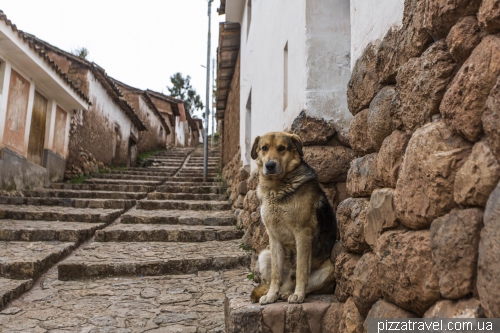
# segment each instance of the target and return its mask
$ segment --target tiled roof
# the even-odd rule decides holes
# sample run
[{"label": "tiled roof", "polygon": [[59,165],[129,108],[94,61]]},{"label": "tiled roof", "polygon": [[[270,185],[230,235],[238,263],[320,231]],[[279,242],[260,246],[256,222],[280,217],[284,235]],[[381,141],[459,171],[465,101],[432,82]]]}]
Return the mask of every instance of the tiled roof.
[{"label": "tiled roof", "polygon": [[78,88],[77,88],[69,78],[66,73],[62,72],[61,70],[54,61],[50,59],[43,49],[34,43],[33,38],[34,36],[26,33],[18,29],[16,25],[11,22],[7,17],[1,9],[0,12],[0,21],[4,21],[6,25],[10,27],[24,42],[28,43],[29,47],[45,61],[49,66],[53,70],[62,78],[64,82],[70,86],[72,90],[89,105],[91,105],[91,102],[87,96]]},{"label": "tiled roof", "polygon": [[112,78],[110,78],[102,67],[93,62],[83,59],[68,52],[60,49],[32,35],[26,37],[35,45],[45,53],[47,49],[65,57],[75,62],[91,71],[103,86],[109,95],[125,113],[134,124],[135,124],[139,131],[144,131],[148,129],[141,120],[132,106],[124,99],[120,89],[116,85]]},{"label": "tiled roof", "polygon": [[179,116],[180,115],[178,107],[178,104],[183,103],[183,101],[170,96],[165,95],[161,93],[153,91],[154,90],[147,89],[146,92],[151,96],[161,99],[168,102],[172,105],[172,110],[175,116]]},{"label": "tiled roof", "polygon": [[160,113],[156,106],[151,100],[146,91],[130,86],[124,83],[113,78],[109,77],[113,82],[118,90],[119,90],[121,95],[123,96],[123,94],[120,88],[121,87],[122,87],[126,90],[134,92],[141,95],[144,99],[148,105],[153,111],[162,124],[165,129],[166,127],[167,134],[170,134],[170,129],[168,125],[163,117]]}]

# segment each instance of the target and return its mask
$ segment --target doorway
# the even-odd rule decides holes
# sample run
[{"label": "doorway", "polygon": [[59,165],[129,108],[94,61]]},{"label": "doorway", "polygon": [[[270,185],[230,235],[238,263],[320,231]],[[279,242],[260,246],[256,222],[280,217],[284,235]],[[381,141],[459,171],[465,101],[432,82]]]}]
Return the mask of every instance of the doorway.
[{"label": "doorway", "polygon": [[43,156],[45,137],[46,120],[47,112],[47,107],[48,101],[42,95],[35,91],[33,107],[28,145],[28,160],[36,164],[41,165],[43,164]]}]

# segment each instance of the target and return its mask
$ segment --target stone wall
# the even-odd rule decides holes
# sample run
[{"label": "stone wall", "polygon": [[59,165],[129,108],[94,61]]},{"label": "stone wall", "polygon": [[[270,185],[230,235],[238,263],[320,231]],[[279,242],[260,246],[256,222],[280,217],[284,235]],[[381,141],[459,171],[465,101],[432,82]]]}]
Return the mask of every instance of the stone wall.
[{"label": "stone wall", "polygon": [[225,167],[235,155],[239,149],[239,144],[232,144],[239,142],[240,134],[240,58],[239,55],[237,60],[226,103],[226,107],[224,114],[223,128],[221,130],[221,158],[222,166]]},{"label": "stone wall", "polygon": [[339,331],[363,332],[366,317],[401,317],[500,316],[500,288],[494,277],[500,273],[498,237],[500,224],[500,138],[498,129],[500,124],[500,37],[493,35],[499,31],[500,12],[490,10],[499,5],[498,1],[457,1],[450,5],[444,1],[422,1],[406,0],[403,27],[389,31],[378,46],[369,45],[355,65],[348,89],[349,109],[354,116],[349,133],[350,144],[357,155],[348,171],[346,188],[349,198],[341,202],[337,210],[340,239],[332,256],[336,267],[337,284],[335,294],[344,307],[354,304],[349,318],[341,318]]},{"label": "stone wall", "polygon": [[[355,64],[348,87],[348,105],[353,116],[348,137],[334,131],[334,125],[309,116],[303,111],[292,125],[291,131],[299,134],[304,142],[305,160],[313,166],[336,212],[340,235],[332,253],[337,283],[335,295],[338,302],[338,320],[332,321],[333,331],[364,332],[366,318],[481,316],[500,317],[500,287],[497,282],[500,271],[500,212],[500,36],[500,15],[498,0],[468,1],[428,1],[406,0],[402,27],[389,30],[378,46],[369,45]],[[235,201],[239,224],[245,231],[245,245],[259,251],[266,246],[267,239],[260,217],[256,195],[257,178],[253,173],[246,181],[239,177],[239,197]]]}]

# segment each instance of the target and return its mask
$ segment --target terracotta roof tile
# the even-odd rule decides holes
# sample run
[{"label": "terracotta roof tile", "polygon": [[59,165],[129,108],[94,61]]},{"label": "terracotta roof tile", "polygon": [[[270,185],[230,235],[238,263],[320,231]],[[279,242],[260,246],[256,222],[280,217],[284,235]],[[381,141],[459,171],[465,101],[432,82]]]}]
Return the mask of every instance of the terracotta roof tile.
[{"label": "terracotta roof tile", "polygon": [[12,30],[18,34],[19,38],[23,39],[24,42],[28,43],[29,47],[43,59],[71,88],[81,98],[89,105],[92,104],[88,97],[78,88],[77,88],[69,78],[66,73],[62,72],[55,62],[49,58],[45,51],[34,42],[34,36],[24,32],[18,29],[16,25],[11,22],[7,17],[1,9],[0,11],[0,21],[4,21],[6,25],[11,27]]}]

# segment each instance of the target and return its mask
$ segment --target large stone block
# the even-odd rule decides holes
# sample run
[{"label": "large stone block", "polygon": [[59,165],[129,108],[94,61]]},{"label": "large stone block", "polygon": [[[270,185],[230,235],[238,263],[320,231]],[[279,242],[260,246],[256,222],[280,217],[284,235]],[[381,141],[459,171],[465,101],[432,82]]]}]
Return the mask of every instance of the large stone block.
[{"label": "large stone block", "polygon": [[483,310],[481,304],[478,299],[473,298],[468,299],[464,299],[456,301],[448,300],[441,300],[437,302],[426,311],[423,318],[483,318],[484,316]]},{"label": "large stone block", "polygon": [[352,72],[347,91],[347,101],[350,112],[355,115],[362,111],[363,109],[367,108],[371,101],[377,93],[383,86],[379,82],[379,76],[376,70],[377,52],[377,48],[373,44],[369,44],[361,57],[357,60]]},{"label": "large stone block", "polygon": [[482,116],[482,121],[483,127],[488,139],[488,142],[494,154],[500,162],[500,76],[497,80],[497,82],[490,92],[486,102],[485,109]]},{"label": "large stone block", "polygon": [[335,129],[332,124],[329,123],[322,119],[317,118],[308,116],[303,109],[298,116],[294,120],[291,126],[291,132],[299,135],[304,145],[304,146],[311,145],[323,145],[327,143],[336,133]]},{"label": "large stone block", "polygon": [[343,306],[343,312],[340,324],[339,333],[364,333],[363,324],[363,318],[360,314],[352,298],[349,298]]},{"label": "large stone block", "polygon": [[330,306],[325,314],[323,318],[322,328],[321,332],[326,333],[335,333],[339,332],[340,324],[343,313],[343,309],[344,303],[334,302]]},{"label": "large stone block", "polygon": [[373,148],[379,150],[384,139],[392,133],[391,114],[394,113],[393,109],[395,109],[396,93],[394,86],[386,86],[380,90],[371,102],[369,107],[369,111],[367,117],[367,134]]},{"label": "large stone block", "polygon": [[369,249],[369,245],[366,243],[364,233],[364,227],[366,218],[366,214],[369,201],[364,198],[348,198],[339,204],[336,215],[341,241],[345,249],[349,252],[362,254],[365,250]]},{"label": "large stone block", "polygon": [[356,155],[352,149],[342,146],[337,146],[333,147],[327,146],[312,146],[308,147],[304,147],[304,159],[310,166],[314,168],[318,176],[318,180],[322,183],[328,183],[336,181],[345,181],[347,177],[347,173],[350,167],[351,160],[355,159]]},{"label": "large stone block", "polygon": [[385,300],[381,299],[374,304],[370,310],[368,314],[364,323],[364,327],[366,332],[368,329],[368,319],[385,318],[415,318],[418,316],[411,312],[405,310]]},{"label": "large stone block", "polygon": [[337,300],[341,302],[345,302],[352,294],[352,282],[351,278],[355,268],[361,256],[345,252],[338,255],[335,261],[335,277],[336,281],[335,296]]},{"label": "large stone block", "polygon": [[349,141],[352,148],[356,153],[363,155],[375,151],[374,147],[373,147],[371,142],[368,138],[367,129],[368,131],[368,122],[367,122],[369,110],[365,109],[357,114],[356,115],[351,122],[349,129]]},{"label": "large stone block", "polygon": [[365,241],[373,248],[375,247],[377,240],[384,231],[397,227],[399,223],[396,218],[396,213],[394,205],[394,190],[389,188],[385,188],[376,190],[373,192],[367,209],[364,230]]},{"label": "large stone block", "polygon": [[399,93],[400,105],[399,113],[405,130],[410,134],[423,125],[430,122],[433,115],[439,113],[439,107],[447,86],[451,80],[456,65],[449,52],[445,41],[441,40],[431,45],[419,58],[412,58],[399,69],[397,76],[397,89]]},{"label": "large stone block", "polygon": [[377,155],[377,182],[379,186],[395,188],[396,186],[401,164],[410,138],[405,132],[396,130],[389,136],[385,139]]},{"label": "large stone block", "polygon": [[438,39],[446,37],[449,31],[458,20],[464,16],[473,15],[477,12],[481,3],[481,0],[425,0],[424,26],[435,39]]},{"label": "large stone block", "polygon": [[394,28],[388,31],[378,48],[377,55],[377,62],[376,69],[379,73],[380,81],[386,83],[395,82],[397,72],[399,68],[411,58],[419,56],[427,47],[432,42],[432,38],[422,25],[423,21],[422,15],[424,6],[424,1],[405,0],[403,23],[402,27],[398,29]]},{"label": "large stone block", "polygon": [[484,38],[481,42],[472,52],[472,53],[460,69],[450,85],[443,98],[440,108],[441,114],[451,128],[468,140],[474,142],[479,141],[483,131],[483,127],[481,121],[481,117],[485,108],[485,104],[490,91],[494,86],[500,73],[500,37],[491,35]]},{"label": "large stone block", "polygon": [[378,273],[377,272],[377,267],[378,257],[372,252],[368,252],[363,255],[358,262],[354,270],[352,278],[353,293],[352,298],[360,314],[364,317],[367,315],[372,306],[381,296]]},{"label": "large stone block", "polygon": [[480,22],[483,27],[490,33],[495,33],[500,31],[500,0],[483,0],[479,9],[478,15],[477,15]]},{"label": "large stone block", "polygon": [[472,51],[481,41],[484,34],[479,25],[479,23],[475,16],[468,16],[459,20],[451,29],[446,39],[446,44],[448,45],[451,55],[456,62],[463,63],[470,55]]},{"label": "large stone block", "polygon": [[453,197],[453,191],[456,172],[463,165],[471,150],[471,144],[452,132],[443,121],[428,124],[416,131],[409,141],[396,189],[395,203],[398,219],[407,227],[413,229],[420,229],[428,227],[435,218],[444,214],[456,206]]},{"label": "large stone block", "polygon": [[454,199],[459,204],[469,206],[485,206],[488,198],[491,193],[500,179],[500,163],[493,154],[487,140],[482,140],[474,145],[471,154],[467,159],[464,165],[458,170],[455,181],[454,190]]},{"label": "large stone block", "polygon": [[377,183],[377,153],[373,153],[353,160],[347,176],[347,191],[350,196],[355,197],[367,197],[371,195],[372,191],[378,188]]},{"label": "large stone block", "polygon": [[486,205],[484,215],[484,227],[481,233],[481,237],[479,245],[478,256],[477,288],[480,300],[487,317],[500,317],[500,284],[497,282],[500,275],[500,260],[499,260],[500,246],[500,182],[490,196]]},{"label": "large stone block", "polygon": [[379,258],[378,265],[378,272],[380,279],[382,295],[387,300],[397,305],[402,308],[415,313],[421,315],[433,304],[440,298],[438,279],[434,271],[430,246],[430,232],[427,230],[419,231],[389,231],[383,234],[378,240],[375,252]]},{"label": "large stone block", "polygon": [[476,273],[478,250],[483,213],[481,209],[473,208],[474,209],[456,210],[444,216],[438,218],[434,220],[430,228],[432,257],[434,262],[434,268],[439,280],[439,288],[442,296],[449,299],[459,299],[473,292],[473,284]]}]

